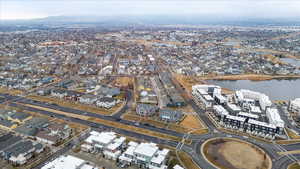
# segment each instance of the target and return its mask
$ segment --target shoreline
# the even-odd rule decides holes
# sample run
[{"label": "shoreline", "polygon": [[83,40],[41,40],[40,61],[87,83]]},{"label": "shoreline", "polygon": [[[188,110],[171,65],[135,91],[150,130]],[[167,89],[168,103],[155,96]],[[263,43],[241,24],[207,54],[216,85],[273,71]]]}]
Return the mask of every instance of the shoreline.
[{"label": "shoreline", "polygon": [[231,75],[213,76],[205,76],[199,77],[199,79],[204,80],[243,80],[260,81],[264,81],[277,79],[278,80],[285,80],[300,79],[300,75],[271,75],[253,74],[243,74],[241,75]]}]

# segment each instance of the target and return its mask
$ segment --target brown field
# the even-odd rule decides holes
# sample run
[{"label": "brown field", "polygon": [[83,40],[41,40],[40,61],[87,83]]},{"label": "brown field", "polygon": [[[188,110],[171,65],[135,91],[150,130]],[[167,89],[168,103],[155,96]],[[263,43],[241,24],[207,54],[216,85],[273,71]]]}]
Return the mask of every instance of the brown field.
[{"label": "brown field", "polygon": [[291,163],[293,164],[289,165],[287,169],[300,169],[300,165],[297,163]]},{"label": "brown field", "polygon": [[298,75],[283,75],[273,76],[269,75],[251,74],[244,74],[242,75],[233,75],[215,76],[210,76],[200,77],[201,79],[206,80],[248,80],[259,81],[268,80],[277,79],[294,78],[300,78],[300,76]]},{"label": "brown field", "polygon": [[54,103],[61,106],[77,109],[83,111],[105,115],[111,115],[119,109],[124,104],[120,103],[114,107],[110,109],[106,109],[97,107],[95,106],[82,104],[69,101],[64,100],[62,101],[61,99],[49,97],[40,96],[34,95],[29,96],[27,97],[33,100],[41,101],[43,102]]},{"label": "brown field", "polygon": [[13,95],[18,95],[24,93],[20,90],[13,89],[9,89],[1,87],[0,87],[0,93],[5,93]]},{"label": "brown field", "polygon": [[194,134],[203,134],[208,132],[208,130],[207,129],[199,119],[197,115],[191,114],[187,114],[183,120],[183,121],[180,122],[180,126],[181,126],[189,130],[195,130],[191,133]]},{"label": "brown field", "polygon": [[147,123],[155,126],[160,128],[164,128],[175,131],[181,133],[186,133],[194,129],[196,129],[191,133],[194,134],[203,134],[208,132],[208,130],[203,126],[201,122],[196,115],[194,115],[190,114],[185,116],[182,122],[178,124],[174,123],[166,123],[162,121],[152,120],[154,119],[148,118],[142,118],[139,116],[132,113],[127,113],[122,116],[123,119],[136,122],[137,121],[141,122],[142,123]]},{"label": "brown field", "polygon": [[222,169],[258,169],[256,168],[263,169],[268,169],[272,167],[271,160],[269,156],[259,148],[251,144],[235,139],[223,138],[225,139],[217,138],[219,139],[208,140],[203,146],[203,152],[207,159],[216,166]]},{"label": "brown field", "polygon": [[117,77],[113,83],[117,86],[122,87],[126,87],[132,85],[133,85],[133,78],[129,77]]},{"label": "brown field", "polygon": [[187,91],[191,91],[192,90],[192,86],[194,85],[201,84],[205,83],[198,78],[194,76],[187,76],[179,74],[173,74],[173,78],[174,76],[175,78]]}]

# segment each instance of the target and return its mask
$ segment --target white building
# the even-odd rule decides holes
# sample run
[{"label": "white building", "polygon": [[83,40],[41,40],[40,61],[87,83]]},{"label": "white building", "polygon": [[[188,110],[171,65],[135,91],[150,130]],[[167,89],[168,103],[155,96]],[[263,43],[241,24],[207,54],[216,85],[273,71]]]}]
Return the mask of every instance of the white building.
[{"label": "white building", "polygon": [[235,97],[236,95],[236,100],[241,104],[245,105],[246,106],[254,106],[255,101],[258,101],[260,105],[261,109],[265,111],[268,106],[269,108],[272,104],[271,99],[270,101],[269,97],[262,93],[257,92],[249,90],[242,89],[237,91],[236,90]]},{"label": "white building", "polygon": [[127,164],[136,164],[140,166],[141,167],[143,167],[151,169],[166,169],[167,167],[166,163],[168,154],[169,154],[169,150],[168,149],[164,149],[160,150],[158,146],[156,144],[152,143],[142,143],[138,144],[134,142],[129,142],[129,146],[125,152],[119,157],[120,162],[124,162]]},{"label": "white building", "polygon": [[126,138],[124,137],[120,137],[113,140],[113,141],[104,148],[103,154],[104,154],[106,158],[110,159],[115,160],[121,155],[121,149],[122,147],[125,143]]},{"label": "white building", "polygon": [[112,144],[113,140],[117,138],[117,136],[115,132],[100,132],[102,133],[95,131],[91,131],[90,134],[90,136],[86,139],[84,144],[82,146],[83,148],[87,148],[88,146],[85,145],[85,144],[93,146],[93,149],[99,151],[103,151],[105,147],[107,147],[111,142]]},{"label": "white building", "polygon": [[284,128],[284,122],[281,118],[277,109],[273,108],[267,108],[266,113],[267,116],[269,120],[269,122],[277,127],[282,128]]},{"label": "white building", "polygon": [[98,169],[100,168],[90,165],[90,162],[85,161],[79,158],[69,155],[63,155],[65,156],[61,156],[43,166],[42,169]]},{"label": "white building", "polygon": [[208,93],[205,89],[201,88],[201,85],[196,85],[198,86],[193,86],[192,89],[192,95],[194,99],[197,104],[202,105],[202,103],[205,107],[206,108],[212,108],[214,100]]},{"label": "white building", "polygon": [[290,111],[300,113],[300,98],[296,98],[295,100],[291,100],[289,105],[289,109]]}]

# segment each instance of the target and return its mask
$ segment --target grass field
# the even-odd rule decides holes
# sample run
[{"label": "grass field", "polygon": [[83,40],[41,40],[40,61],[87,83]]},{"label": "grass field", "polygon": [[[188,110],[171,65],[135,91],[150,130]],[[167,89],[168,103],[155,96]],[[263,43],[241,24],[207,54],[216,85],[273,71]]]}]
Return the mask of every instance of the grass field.
[{"label": "grass field", "polygon": [[83,111],[85,111],[99,114],[106,115],[111,115],[115,112],[122,106],[123,106],[123,103],[119,103],[119,104],[110,109],[106,109],[97,107],[95,106],[82,104],[68,101],[64,100],[62,101],[61,99],[50,97],[40,96],[34,95],[29,96],[27,97],[33,100],[41,101],[43,102],[54,103],[61,106],[77,109]]},{"label": "grass field", "polygon": [[206,142],[203,146],[203,152],[208,160],[216,166],[222,169],[258,169],[256,168],[263,169],[270,169],[272,166],[270,157],[264,152],[259,148],[249,143],[241,141],[236,139],[222,138],[216,138],[218,139],[213,139]]}]

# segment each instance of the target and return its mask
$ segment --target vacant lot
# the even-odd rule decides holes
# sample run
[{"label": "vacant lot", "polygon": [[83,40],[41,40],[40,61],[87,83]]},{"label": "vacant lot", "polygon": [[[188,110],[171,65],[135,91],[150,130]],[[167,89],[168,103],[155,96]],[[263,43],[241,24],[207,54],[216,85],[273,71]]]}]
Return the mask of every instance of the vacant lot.
[{"label": "vacant lot", "polygon": [[113,83],[117,86],[122,87],[127,87],[131,85],[133,85],[133,78],[129,77],[117,77]]},{"label": "vacant lot", "polygon": [[222,138],[218,138],[211,140],[207,141],[203,146],[203,152],[207,159],[216,166],[222,169],[267,169],[271,168],[271,161],[268,155],[259,148],[254,145],[236,139]]},{"label": "vacant lot", "polygon": [[161,121],[150,119],[152,118],[143,118],[139,116],[132,113],[127,113],[123,115],[122,118],[123,119],[136,122],[137,121],[141,122],[142,123],[146,123],[152,125],[156,127],[162,128],[166,128],[166,129],[175,131],[181,133],[186,133],[192,130],[193,130],[192,134],[200,134],[207,133],[207,129],[203,126],[201,122],[196,115],[190,114],[186,115],[181,123],[169,123]]}]

